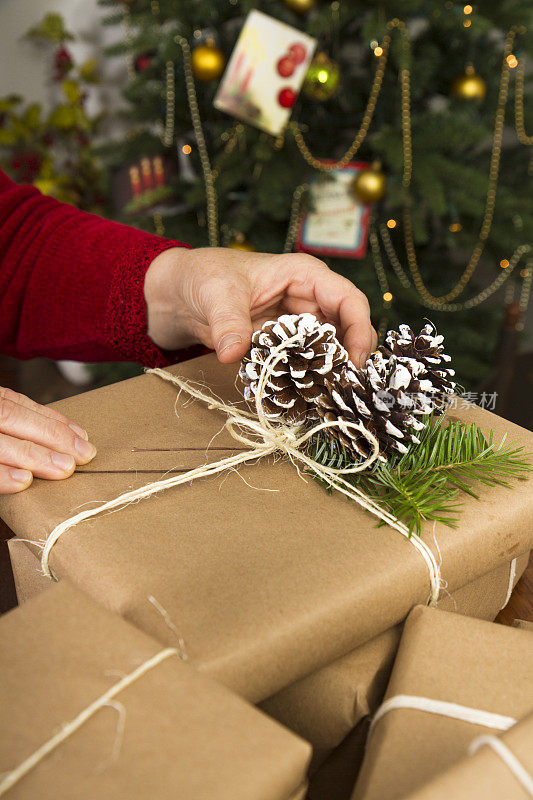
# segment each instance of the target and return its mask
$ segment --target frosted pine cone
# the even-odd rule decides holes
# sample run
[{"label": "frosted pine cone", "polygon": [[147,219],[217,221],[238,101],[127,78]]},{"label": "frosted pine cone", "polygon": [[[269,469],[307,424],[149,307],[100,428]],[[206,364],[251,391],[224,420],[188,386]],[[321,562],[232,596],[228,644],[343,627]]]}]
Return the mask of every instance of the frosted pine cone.
[{"label": "frosted pine cone", "polygon": [[318,405],[319,416],[324,421],[336,421],[339,425],[325,430],[328,434],[340,440],[342,444],[365,458],[373,451],[366,436],[345,423],[358,423],[378,439],[380,460],[385,461],[391,451],[407,452],[409,445],[419,443],[416,433],[425,427],[424,423],[416,417],[431,411],[431,406],[418,397],[420,385],[416,375],[393,357],[387,358],[379,351],[375,351],[367,361],[364,369],[358,370],[351,365],[346,368],[337,384],[327,382],[328,394],[320,398]]},{"label": "frosted pine cone", "polygon": [[408,325],[399,325],[399,332],[389,331],[385,340],[386,347],[379,348],[386,354],[390,353],[398,358],[399,362],[415,370],[420,379],[421,391],[426,393],[431,400],[432,410],[442,410],[446,403],[446,396],[453,393],[455,384],[451,378],[455,374],[454,370],[446,367],[446,362],[450,362],[451,356],[444,354],[442,343],[445,337],[436,334],[434,327],[427,323],[416,337]]},{"label": "frosted pine cone", "polygon": [[253,334],[251,349],[242,361],[239,371],[239,377],[244,387],[244,398],[252,402],[255,398],[262,367],[272,350],[286,341],[296,336],[296,341],[287,346],[287,352],[276,366],[265,387],[262,404],[268,418],[295,424],[317,419],[317,403],[325,391],[325,381],[334,384],[339,380],[342,368],[348,361],[348,354],[337,339],[335,328],[329,324],[322,324],[311,314],[283,315],[276,321],[265,323],[261,329]]}]

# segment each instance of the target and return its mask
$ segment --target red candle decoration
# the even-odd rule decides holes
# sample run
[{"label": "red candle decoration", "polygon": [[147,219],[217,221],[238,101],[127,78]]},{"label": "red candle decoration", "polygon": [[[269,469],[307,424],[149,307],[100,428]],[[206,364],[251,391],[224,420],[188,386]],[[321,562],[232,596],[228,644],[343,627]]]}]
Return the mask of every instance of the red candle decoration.
[{"label": "red candle decoration", "polygon": [[292,108],[295,102],[296,98],[296,93],[290,86],[285,88],[281,89],[278,95],[278,101],[280,105],[284,108]]},{"label": "red candle decoration", "polygon": [[277,65],[277,71],[279,75],[285,78],[290,77],[294,72],[296,65],[294,61],[290,56],[284,56],[278,60]]},{"label": "red candle decoration", "polygon": [[307,51],[304,45],[300,43],[293,43],[288,49],[289,56],[295,64],[300,64],[306,59]]}]

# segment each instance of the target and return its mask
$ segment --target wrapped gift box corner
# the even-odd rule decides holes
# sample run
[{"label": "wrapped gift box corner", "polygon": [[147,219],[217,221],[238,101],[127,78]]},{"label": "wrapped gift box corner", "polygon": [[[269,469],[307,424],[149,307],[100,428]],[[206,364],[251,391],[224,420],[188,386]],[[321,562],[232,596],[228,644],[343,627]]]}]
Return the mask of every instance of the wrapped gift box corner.
[{"label": "wrapped gift box corner", "polygon": [[[172,653],[125,687],[109,703],[94,714],[6,791],[6,796],[18,800],[69,797],[91,800],[142,800],[148,797],[197,799],[294,800],[305,795],[305,776],[311,746],[223,687],[197,672]],[[0,704],[5,732],[0,745],[0,788],[8,774],[118,682],[162,651],[161,644],[96,604],[83,593],[64,581],[0,618]]]},{"label": "wrapped gift box corner", "polygon": [[[313,744],[312,772],[337,747],[365,717],[374,713],[383,698],[399,643],[403,625],[399,624],[391,628],[347,654],[263,701],[259,707]],[[456,591],[442,596],[439,608],[492,622],[506,604],[514,587],[526,568],[529,560],[529,552],[509,564],[505,564]],[[33,573],[39,568],[36,558],[33,563]],[[12,547],[17,553],[20,548]],[[14,573],[18,569],[14,563]]]},{"label": "wrapped gift box corner", "polygon": [[[175,644],[177,629],[192,663],[254,702],[261,701],[400,623],[415,604],[428,602],[429,586],[428,566],[410,542],[393,528],[376,529],[376,519],[342,496],[330,496],[310,476],[305,482],[289,462],[268,458],[240,467],[239,472],[207,478],[166,491],[114,513],[89,520],[66,533],[52,549],[50,563],[55,575],[68,578],[95,598],[168,646]],[[175,406],[176,388],[152,375],[146,375],[66,400],[55,405],[88,430],[99,451],[94,461],[63,482],[35,481],[28,491],[0,499],[0,515],[18,537],[38,543],[29,547],[36,553],[53,528],[87,503],[109,499],[175,471],[182,471],[228,456],[240,447],[225,428],[223,415],[181,395]],[[527,481],[516,481],[513,488],[481,486],[479,501],[466,496],[459,528],[435,527],[435,534],[442,556],[442,574],[451,593],[518,557],[532,546],[533,493]],[[224,401],[243,402],[235,386],[235,369],[223,365],[212,354],[172,368],[178,375],[203,382]],[[521,439],[533,451],[533,435],[483,410],[469,405],[452,412],[454,417],[494,430],[495,438]],[[147,598],[153,597],[166,610],[171,628]],[[433,525],[422,530],[427,544],[433,546]]]},{"label": "wrapped gift box corner", "polygon": [[[457,704],[519,720],[533,710],[533,637],[530,632],[470,618],[435,609],[419,606],[412,611],[407,619],[384,701],[399,695],[409,695]],[[369,736],[364,760],[351,800],[398,800],[405,797],[465,756],[472,741],[482,734],[495,734],[492,728],[422,710],[410,708],[396,708],[383,715],[376,723]]]},{"label": "wrapped gift box corner", "polygon": [[480,800],[528,800],[533,794],[524,787],[520,767],[524,770],[531,786],[533,786],[533,714],[530,714],[510,729],[491,739],[501,743],[506,754],[511,754],[511,762],[517,759],[519,778],[513,769],[494,747],[489,744],[480,742],[478,747],[474,739],[474,752],[465,757],[452,767],[441,774],[410,795],[405,800]]}]

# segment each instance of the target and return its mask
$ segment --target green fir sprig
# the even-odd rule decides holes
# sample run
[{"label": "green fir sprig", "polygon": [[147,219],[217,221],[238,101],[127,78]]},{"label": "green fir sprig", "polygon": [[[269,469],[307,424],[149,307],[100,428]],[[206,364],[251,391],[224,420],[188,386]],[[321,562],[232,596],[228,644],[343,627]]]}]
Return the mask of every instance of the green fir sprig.
[{"label": "green fir sprig", "polygon": [[[506,441],[506,436],[496,446],[492,430],[487,438],[474,423],[468,425],[460,421],[452,421],[443,426],[444,417],[429,418],[419,444],[411,446],[406,454],[393,454],[386,463],[377,462],[369,470],[343,477],[389,511],[409,528],[409,534],[421,534],[422,521],[436,521],[452,527],[457,527],[461,507],[460,492],[478,498],[471,483],[480,482],[489,486],[499,485],[510,486],[509,479],[523,479],[532,469],[521,446]],[[323,431],[311,439],[309,455],[320,464],[338,469],[346,468],[354,464],[353,453],[337,441],[327,437]]]}]

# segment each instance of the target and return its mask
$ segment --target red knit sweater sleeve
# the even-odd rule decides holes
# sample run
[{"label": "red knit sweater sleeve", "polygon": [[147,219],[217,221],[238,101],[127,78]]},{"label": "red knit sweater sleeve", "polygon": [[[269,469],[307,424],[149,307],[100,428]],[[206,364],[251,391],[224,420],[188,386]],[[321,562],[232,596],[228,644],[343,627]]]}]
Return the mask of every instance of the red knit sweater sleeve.
[{"label": "red knit sweater sleeve", "polygon": [[195,354],[196,348],[174,354],[159,350],[147,335],[146,311],[143,291],[145,274],[152,260],[166,248],[185,245],[92,215],[43,195],[34,187],[16,185],[0,169],[0,352],[23,359],[39,356],[87,361],[114,360],[136,361],[149,366],[162,366]]}]

